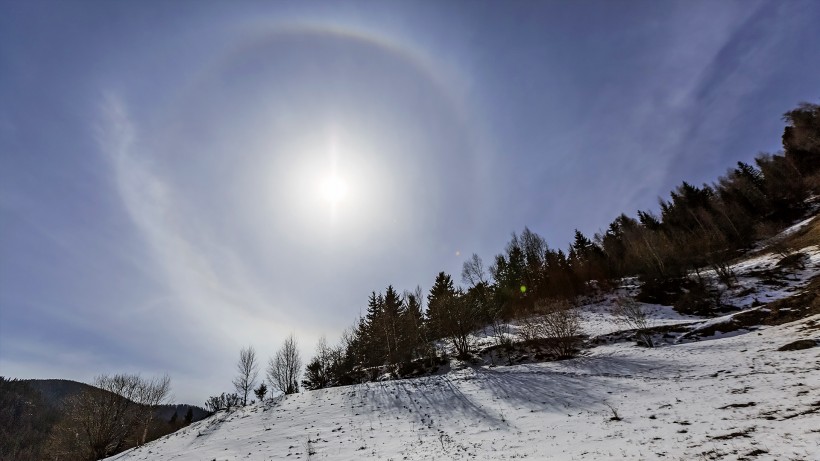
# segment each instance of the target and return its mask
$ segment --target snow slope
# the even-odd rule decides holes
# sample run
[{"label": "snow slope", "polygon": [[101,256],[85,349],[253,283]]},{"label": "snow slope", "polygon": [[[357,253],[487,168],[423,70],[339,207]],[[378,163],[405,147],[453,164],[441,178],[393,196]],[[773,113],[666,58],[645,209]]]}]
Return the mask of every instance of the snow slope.
[{"label": "snow slope", "polygon": [[[646,349],[623,343],[597,347],[588,356],[567,361],[493,368],[469,367],[440,376],[375,383],[307,392],[217,415],[150,444],[110,458],[118,460],[391,459],[399,460],[462,459],[785,459],[820,460],[820,348],[778,353],[777,348],[798,338],[817,338],[820,314],[807,319],[730,338]],[[622,420],[612,420],[614,409]]]},{"label": "snow slope", "polygon": [[[674,342],[650,350],[628,342],[604,343],[571,360],[500,367],[453,363],[452,371],[438,376],[373,383],[306,392],[228,412],[222,412],[154,442],[110,458],[123,461],[150,460],[388,459],[399,460],[500,459],[631,459],[820,460],[820,347],[778,352],[778,348],[799,339],[810,339],[820,345],[820,314],[791,323],[709,335],[696,342]],[[805,267],[776,275],[776,285],[762,283],[782,257],[766,253],[740,262],[733,267],[738,284],[726,292],[728,303],[743,309],[800,293],[820,271],[820,246],[801,249],[807,256]],[[582,307],[582,329],[591,338],[625,329],[610,314],[614,296],[606,296]],[[683,316],[666,306],[644,305],[656,326],[686,323],[691,331],[708,330],[738,313],[711,319]],[[475,344],[482,346],[492,345],[488,331],[476,333]],[[510,334],[516,334],[518,326],[510,325]]]}]

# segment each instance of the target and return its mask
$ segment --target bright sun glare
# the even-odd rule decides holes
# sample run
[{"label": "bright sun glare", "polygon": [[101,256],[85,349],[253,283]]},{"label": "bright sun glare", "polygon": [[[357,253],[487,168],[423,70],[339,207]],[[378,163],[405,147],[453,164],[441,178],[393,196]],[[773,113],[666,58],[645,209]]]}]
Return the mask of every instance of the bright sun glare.
[{"label": "bright sun glare", "polygon": [[329,176],[322,181],[320,187],[321,196],[328,202],[334,206],[344,200],[347,195],[348,189],[347,183],[341,178],[335,176]]}]

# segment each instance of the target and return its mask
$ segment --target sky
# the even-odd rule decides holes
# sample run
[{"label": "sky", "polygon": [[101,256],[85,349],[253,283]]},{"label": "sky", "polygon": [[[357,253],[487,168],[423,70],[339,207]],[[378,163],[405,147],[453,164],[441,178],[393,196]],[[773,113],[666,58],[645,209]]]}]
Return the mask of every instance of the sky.
[{"label": "sky", "polygon": [[0,375],[21,378],[63,378],[88,382],[100,373],[170,374],[176,401],[202,404],[207,396],[229,391],[240,347],[252,344],[265,363],[289,333],[295,334],[306,360],[322,334],[332,343],[366,308],[367,295],[391,284],[400,290],[428,289],[440,270],[459,280],[463,261],[475,252],[488,262],[524,225],[545,237],[552,248],[566,248],[576,228],[591,236],[623,212],[652,209],[682,180],[697,184],[714,181],[737,162],[780,149],[783,112],[820,95],[820,3],[813,1],[690,1],[408,2],[0,1],[0,296]]}]

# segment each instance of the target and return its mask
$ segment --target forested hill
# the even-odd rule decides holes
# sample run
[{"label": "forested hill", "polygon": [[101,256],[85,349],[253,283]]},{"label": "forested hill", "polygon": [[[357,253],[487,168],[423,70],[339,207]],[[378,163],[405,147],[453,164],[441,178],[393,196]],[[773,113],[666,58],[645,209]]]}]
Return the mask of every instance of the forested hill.
[{"label": "forested hill", "polygon": [[54,406],[59,406],[68,398],[74,395],[77,395],[83,392],[92,390],[93,386],[76,381],[60,379],[32,379],[30,380],[21,380],[22,383],[27,385],[34,390],[40,393],[47,404]]},{"label": "forested hill", "polygon": [[[61,379],[39,379],[17,380],[0,377],[0,460],[33,461],[52,459],[56,456],[54,448],[58,443],[56,438],[58,424],[67,419],[74,403],[84,395],[107,394],[115,400],[124,399],[115,394],[81,382]],[[152,440],[186,425],[206,418],[211,413],[198,406],[179,404],[153,406],[153,421],[147,440]],[[119,451],[133,446],[125,443]]]}]

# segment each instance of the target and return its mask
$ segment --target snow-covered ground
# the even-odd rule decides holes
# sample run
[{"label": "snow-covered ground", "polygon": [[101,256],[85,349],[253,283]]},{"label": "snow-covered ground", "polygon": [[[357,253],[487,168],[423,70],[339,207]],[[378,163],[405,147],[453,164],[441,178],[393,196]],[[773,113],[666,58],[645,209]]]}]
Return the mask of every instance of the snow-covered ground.
[{"label": "snow-covered ground", "polygon": [[[611,333],[630,328],[617,320],[611,312],[616,301],[614,295],[600,302],[584,306],[580,308],[581,322],[581,329],[586,336],[593,337]],[[647,315],[650,327],[689,323],[700,320],[700,317],[681,315],[670,306],[640,303]]]},{"label": "snow-covered ground", "polygon": [[[820,460],[820,348],[783,352],[776,349],[799,338],[818,338],[820,315],[735,337],[648,349],[624,343],[597,347],[586,357],[558,362],[492,368],[474,367],[426,378],[382,382],[307,392],[217,415],[150,444],[112,458],[119,460],[247,460],[294,459],[319,459],[387,459],[404,460],[461,459],[739,459]],[[621,420],[612,420],[614,408]]]},{"label": "snow-covered ground", "polygon": [[820,246],[810,246],[799,251],[807,256],[804,268],[793,270],[781,270],[778,278],[770,285],[766,285],[767,275],[778,271],[777,264],[784,256],[773,253],[767,253],[743,261],[731,266],[738,279],[737,285],[726,292],[730,303],[739,307],[749,307],[756,303],[766,303],[794,295],[798,291],[806,285],[812,276],[816,275],[820,266]]},{"label": "snow-covered ground", "polygon": [[[820,314],[791,323],[709,336],[705,340],[668,344],[652,349],[625,342],[597,345],[574,360],[505,366],[461,365],[444,374],[422,378],[380,382],[301,393],[227,413],[222,412],[154,442],[111,458],[124,461],[153,460],[385,459],[394,460],[499,459],[631,459],[820,460],[820,347],[780,352],[778,348],[802,338],[820,343]],[[766,253],[733,266],[739,285],[726,292],[728,304],[749,310],[755,300],[765,302],[790,296],[804,289],[811,277],[820,273],[820,246],[802,249],[809,255],[804,268],[779,276],[777,285],[762,284],[761,274],[774,269],[781,256]],[[581,308],[584,334],[593,337],[626,329],[610,314],[615,297],[604,297]],[[685,323],[693,330],[710,328],[736,314],[710,320],[681,315],[667,306],[645,305],[655,326]],[[476,343],[486,346],[492,342],[488,331],[477,333]],[[518,327],[511,324],[510,332],[515,335]]]}]

